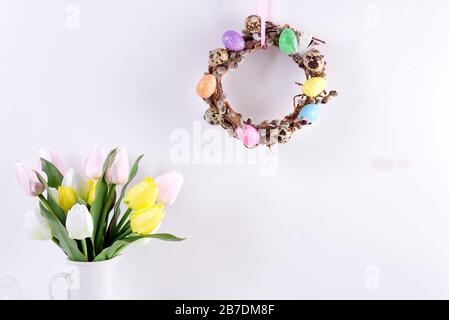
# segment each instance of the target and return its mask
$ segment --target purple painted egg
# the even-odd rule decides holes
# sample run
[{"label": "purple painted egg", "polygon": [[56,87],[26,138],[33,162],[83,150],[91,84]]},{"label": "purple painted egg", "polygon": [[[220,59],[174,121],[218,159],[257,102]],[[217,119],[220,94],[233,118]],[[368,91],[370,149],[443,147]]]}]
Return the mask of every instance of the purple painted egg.
[{"label": "purple painted egg", "polygon": [[245,47],[245,42],[243,38],[239,33],[235,31],[230,30],[228,31],[227,31],[223,34],[222,41],[226,49],[233,51],[240,51],[244,49]]}]

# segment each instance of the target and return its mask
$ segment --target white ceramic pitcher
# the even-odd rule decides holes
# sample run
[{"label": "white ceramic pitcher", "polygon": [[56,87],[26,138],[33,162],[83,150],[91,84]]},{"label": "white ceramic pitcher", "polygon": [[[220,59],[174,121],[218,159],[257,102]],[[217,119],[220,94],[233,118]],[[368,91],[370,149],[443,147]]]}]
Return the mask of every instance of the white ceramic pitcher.
[{"label": "white ceramic pitcher", "polygon": [[56,274],[51,278],[49,286],[49,293],[51,300],[60,299],[55,296],[53,291],[55,283],[60,279],[64,279],[67,285],[67,300],[107,300],[113,298],[114,269],[122,258],[118,257],[113,259],[99,262],[79,262],[67,261],[68,266],[65,272]]}]

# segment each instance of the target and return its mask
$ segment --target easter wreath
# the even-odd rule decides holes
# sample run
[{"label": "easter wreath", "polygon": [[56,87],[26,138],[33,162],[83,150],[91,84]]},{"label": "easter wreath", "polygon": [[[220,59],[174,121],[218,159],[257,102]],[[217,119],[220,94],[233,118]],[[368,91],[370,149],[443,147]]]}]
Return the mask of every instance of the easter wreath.
[{"label": "easter wreath", "polygon": [[[245,28],[241,34],[235,31],[226,31],[221,39],[225,47],[210,51],[208,71],[197,85],[197,94],[210,106],[204,115],[205,121],[212,125],[219,125],[228,131],[232,137],[239,139],[249,148],[254,148],[260,145],[265,145],[269,147],[277,143],[285,143],[289,142],[294,132],[304,126],[309,125],[317,120],[320,104],[326,104],[331,97],[338,96],[336,91],[326,92],[326,62],[323,55],[313,46],[325,43],[303,32],[295,30],[287,25],[281,26],[269,21],[265,25],[265,45],[260,41],[262,30],[261,18],[255,14],[247,18],[245,22]],[[222,79],[229,70],[235,70],[248,54],[256,50],[263,49],[269,46],[276,46],[284,53],[290,56],[297,65],[305,72],[306,80],[303,84],[295,83],[302,86],[302,93],[293,97],[294,111],[281,120],[265,121],[258,124],[253,123],[251,119],[246,119],[229,105],[222,87]]]}]

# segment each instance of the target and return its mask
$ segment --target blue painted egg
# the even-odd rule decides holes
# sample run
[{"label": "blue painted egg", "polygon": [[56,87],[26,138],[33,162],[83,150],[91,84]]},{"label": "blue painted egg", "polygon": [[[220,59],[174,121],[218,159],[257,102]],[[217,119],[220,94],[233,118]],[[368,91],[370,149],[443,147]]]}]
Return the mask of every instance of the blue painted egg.
[{"label": "blue painted egg", "polygon": [[308,104],[301,109],[299,116],[302,120],[303,119],[307,120],[312,123],[316,122],[319,118],[319,108],[317,104]]}]

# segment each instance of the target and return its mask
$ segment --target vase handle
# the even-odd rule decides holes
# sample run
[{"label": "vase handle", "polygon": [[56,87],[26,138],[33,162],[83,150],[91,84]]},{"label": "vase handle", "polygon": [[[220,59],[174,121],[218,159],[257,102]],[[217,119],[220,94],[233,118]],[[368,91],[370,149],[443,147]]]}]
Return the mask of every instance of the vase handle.
[{"label": "vase handle", "polygon": [[71,274],[69,273],[57,273],[50,279],[49,288],[49,295],[51,300],[58,300],[53,293],[53,289],[56,282],[60,279],[66,280],[65,281],[67,285],[67,301],[68,299],[68,291],[71,285],[72,280],[71,278]]}]

